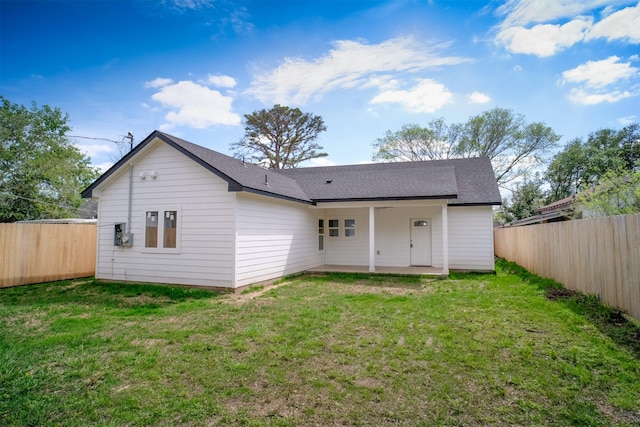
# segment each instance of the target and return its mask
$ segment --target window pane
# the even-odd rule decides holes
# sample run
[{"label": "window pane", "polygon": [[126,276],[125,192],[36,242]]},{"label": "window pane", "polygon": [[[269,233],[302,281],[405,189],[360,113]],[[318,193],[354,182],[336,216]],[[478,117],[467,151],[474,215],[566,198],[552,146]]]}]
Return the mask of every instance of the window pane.
[{"label": "window pane", "polygon": [[325,236],[321,235],[317,237],[319,238],[318,242],[318,250],[322,251],[323,249],[324,251],[324,237]]},{"label": "window pane", "polygon": [[347,227],[351,228],[355,227],[355,219],[345,219],[345,227]]},{"label": "window pane", "polygon": [[158,211],[146,211],[145,234],[145,247],[152,248],[157,247],[158,231]]},{"label": "window pane", "polygon": [[177,211],[164,211],[164,219],[163,248],[176,248],[177,216]]},{"label": "window pane", "polygon": [[329,232],[329,236],[334,237],[338,237],[339,235],[339,230],[337,229],[330,229]]},{"label": "window pane", "polygon": [[335,219],[330,219],[329,222],[329,227],[331,228],[335,228],[339,227],[339,220]]},{"label": "window pane", "polygon": [[351,228],[349,229],[345,229],[345,237],[351,237],[355,236],[355,229]]}]

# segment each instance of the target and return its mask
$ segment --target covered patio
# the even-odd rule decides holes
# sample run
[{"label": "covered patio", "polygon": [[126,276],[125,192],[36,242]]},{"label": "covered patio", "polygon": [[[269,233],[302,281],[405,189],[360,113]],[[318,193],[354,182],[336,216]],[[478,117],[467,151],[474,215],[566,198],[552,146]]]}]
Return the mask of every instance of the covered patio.
[{"label": "covered patio", "polygon": [[359,273],[382,274],[413,275],[446,276],[442,268],[430,267],[385,267],[375,266],[375,273],[370,273],[368,266],[331,265],[323,265],[307,270],[310,273]]}]

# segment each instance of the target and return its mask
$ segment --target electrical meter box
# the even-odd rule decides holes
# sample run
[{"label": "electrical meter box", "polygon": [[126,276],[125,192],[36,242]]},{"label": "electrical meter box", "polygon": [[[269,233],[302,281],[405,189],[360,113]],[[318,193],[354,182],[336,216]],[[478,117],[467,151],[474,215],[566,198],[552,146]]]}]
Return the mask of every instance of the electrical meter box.
[{"label": "electrical meter box", "polygon": [[131,247],[133,244],[133,234],[125,232],[125,223],[118,223],[114,225],[114,246],[127,247]]}]

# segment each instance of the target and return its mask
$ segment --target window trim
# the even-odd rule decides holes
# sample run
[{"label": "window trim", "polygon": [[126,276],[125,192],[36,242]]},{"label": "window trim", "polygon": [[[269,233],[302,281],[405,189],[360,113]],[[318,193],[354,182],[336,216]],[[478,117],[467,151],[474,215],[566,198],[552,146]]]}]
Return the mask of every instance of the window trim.
[{"label": "window trim", "polygon": [[[358,236],[357,225],[360,219],[356,216],[346,216],[335,216],[327,219],[328,229],[329,230],[328,237],[332,239],[352,239],[356,240]],[[331,227],[331,221],[337,221],[338,226]],[[353,221],[353,226],[347,226],[347,221]],[[351,230],[353,234],[347,236],[347,230]],[[332,230],[336,231],[335,235],[330,234]]]},{"label": "window trim", "polygon": [[[325,218],[319,217],[318,220],[318,230],[317,251],[320,252],[324,252],[326,248],[326,235],[327,221]],[[322,242],[322,247],[319,246],[321,246],[320,242]],[[322,226],[320,225],[322,222]]]},{"label": "window trim", "polygon": [[[329,232],[328,235],[331,238],[339,238],[341,234],[340,231],[340,219],[332,218],[327,220],[327,228]],[[335,221],[336,223],[337,221],[337,226],[332,226],[331,223]],[[332,234],[332,231],[337,231],[337,234],[335,235]]]},{"label": "window trim", "polygon": [[[144,209],[143,215],[141,239],[142,243],[142,252],[144,253],[181,254],[181,232],[182,212],[180,206],[154,206]],[[167,248],[163,247],[164,243],[164,222],[166,213],[171,211],[175,211],[177,216],[176,223],[176,248]],[[146,247],[146,242],[147,238],[146,233],[146,221],[148,212],[158,212],[157,243],[158,247]]]},{"label": "window trim", "polygon": [[[348,217],[343,219],[343,222],[344,238],[356,238],[357,234],[357,222],[355,217],[351,217],[351,218]],[[347,221],[352,221],[354,225],[347,226]],[[354,232],[353,233],[352,235],[348,235],[346,232],[350,230]]]}]

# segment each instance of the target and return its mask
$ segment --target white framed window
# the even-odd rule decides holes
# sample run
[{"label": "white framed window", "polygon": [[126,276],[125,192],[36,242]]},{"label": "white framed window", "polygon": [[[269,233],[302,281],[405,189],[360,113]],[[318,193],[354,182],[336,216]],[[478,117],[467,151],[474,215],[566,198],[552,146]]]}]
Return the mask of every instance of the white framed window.
[{"label": "white framed window", "polygon": [[356,237],[356,218],[341,218],[339,219],[329,219],[328,222],[329,237],[337,237],[352,238]]},{"label": "white framed window", "polygon": [[323,219],[318,219],[318,250],[320,251],[324,251],[324,247],[325,243],[324,239],[325,237],[325,220]]},{"label": "white framed window", "polygon": [[164,208],[162,209],[149,209],[145,211],[145,215],[144,222],[145,226],[144,237],[144,250],[148,252],[156,252],[179,253],[180,249],[180,230],[181,210],[178,208]]},{"label": "white framed window", "polygon": [[355,237],[356,235],[356,220],[354,219],[344,219],[344,236],[347,237]]},{"label": "white framed window", "polygon": [[328,221],[329,237],[339,237],[340,235],[340,221],[337,219],[329,219]]}]

